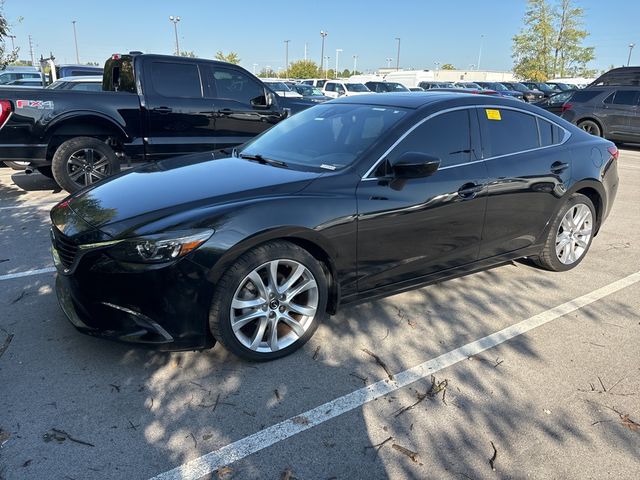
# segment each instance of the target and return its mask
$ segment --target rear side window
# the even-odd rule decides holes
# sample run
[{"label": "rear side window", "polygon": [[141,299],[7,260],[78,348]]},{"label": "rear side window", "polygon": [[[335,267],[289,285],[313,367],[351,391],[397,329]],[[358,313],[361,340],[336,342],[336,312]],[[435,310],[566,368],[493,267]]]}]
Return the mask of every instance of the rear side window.
[{"label": "rear side window", "polygon": [[634,106],[638,104],[638,99],[640,92],[635,90],[619,90],[614,93],[614,95],[606,100],[610,100],[608,103],[615,105],[619,105]]},{"label": "rear side window", "polygon": [[537,118],[538,127],[540,135],[540,145],[544,147],[544,146],[548,146],[558,144],[563,140],[564,136],[564,132],[561,128],[554,124],[540,118]]},{"label": "rear side window", "polygon": [[539,147],[538,130],[535,116],[518,111],[503,109],[482,108],[479,112],[484,125],[483,132],[483,140],[485,151],[485,156],[490,157],[505,155],[532,149]]},{"label": "rear side window", "polygon": [[580,90],[582,91],[575,91],[571,97],[571,102],[582,103],[588,102],[594,98],[602,93],[601,91]]},{"label": "rear side window", "polygon": [[405,152],[420,152],[441,158],[441,167],[453,166],[470,161],[471,148],[470,121],[469,110],[459,110],[438,115],[428,120],[419,126],[406,137],[394,150],[390,155],[388,159],[392,165]]},{"label": "rear side window", "polygon": [[325,85],[326,81],[327,80],[318,80],[316,84],[317,87],[321,88]]},{"label": "rear side window", "polygon": [[203,98],[202,89],[197,64],[172,63],[166,62],[152,62],[152,80],[154,91],[158,94],[165,97],[180,98]]}]

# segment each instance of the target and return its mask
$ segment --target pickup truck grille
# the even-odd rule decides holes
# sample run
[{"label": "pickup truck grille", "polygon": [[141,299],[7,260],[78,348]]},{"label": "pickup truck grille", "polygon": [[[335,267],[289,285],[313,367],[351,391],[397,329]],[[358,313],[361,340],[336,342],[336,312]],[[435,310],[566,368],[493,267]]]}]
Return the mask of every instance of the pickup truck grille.
[{"label": "pickup truck grille", "polygon": [[52,237],[53,246],[58,253],[60,260],[65,268],[70,268],[76,257],[78,250],[78,245],[71,240],[54,227],[52,229]]}]

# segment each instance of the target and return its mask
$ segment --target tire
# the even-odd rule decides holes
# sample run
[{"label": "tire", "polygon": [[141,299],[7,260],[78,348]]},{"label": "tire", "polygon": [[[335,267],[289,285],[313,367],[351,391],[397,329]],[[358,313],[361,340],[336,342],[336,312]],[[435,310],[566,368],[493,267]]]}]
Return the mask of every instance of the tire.
[{"label": "tire", "polygon": [[[227,350],[244,359],[252,361],[268,361],[291,354],[306,343],[326,316],[328,282],[322,266],[309,252],[294,244],[284,241],[273,241],[257,247],[241,256],[221,277],[213,297],[209,315],[209,326],[213,335]],[[277,295],[268,295],[274,293],[270,272],[275,263]],[[275,322],[276,328],[271,328]],[[302,287],[306,287],[296,293]]]},{"label": "tire", "polygon": [[602,130],[600,126],[595,122],[591,120],[585,120],[578,123],[577,126],[583,130],[595,136],[602,137]]},{"label": "tire", "polygon": [[4,161],[5,165],[6,165],[14,170],[16,170],[21,171],[26,169],[30,162],[12,161],[8,161]]},{"label": "tire", "polygon": [[38,172],[44,176],[48,178],[53,179],[54,178],[51,166],[43,166],[37,168]]},{"label": "tire", "polygon": [[67,191],[72,193],[118,172],[120,167],[118,158],[112,148],[105,143],[95,138],[89,137],[77,137],[66,141],[59,146],[55,152],[52,162],[52,168],[53,176],[58,184]]},{"label": "tire", "polygon": [[[566,271],[576,267],[585,257],[590,247],[596,227],[596,212],[592,201],[587,197],[581,194],[573,194],[567,200],[556,216],[552,224],[543,248],[539,256],[531,259],[541,268],[552,271]],[[586,216],[581,220],[578,214]],[[577,217],[578,223],[574,224]]]}]

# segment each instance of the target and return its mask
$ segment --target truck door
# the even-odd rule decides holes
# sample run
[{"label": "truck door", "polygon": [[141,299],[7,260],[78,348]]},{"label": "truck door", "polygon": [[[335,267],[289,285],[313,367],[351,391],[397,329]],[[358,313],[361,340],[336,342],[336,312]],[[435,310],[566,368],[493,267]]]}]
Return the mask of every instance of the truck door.
[{"label": "truck door", "polygon": [[201,71],[206,101],[215,121],[215,137],[216,149],[227,149],[244,143],[272,126],[283,118],[282,109],[275,103],[267,103],[267,91],[262,83],[248,74],[238,69],[215,64],[201,64]]},{"label": "truck door", "polygon": [[145,102],[147,123],[146,128],[147,154],[149,159],[153,160],[205,151],[215,150],[215,124],[209,99],[205,98],[198,62],[193,60],[183,61],[179,59],[164,60],[155,58],[144,65],[145,77]]}]

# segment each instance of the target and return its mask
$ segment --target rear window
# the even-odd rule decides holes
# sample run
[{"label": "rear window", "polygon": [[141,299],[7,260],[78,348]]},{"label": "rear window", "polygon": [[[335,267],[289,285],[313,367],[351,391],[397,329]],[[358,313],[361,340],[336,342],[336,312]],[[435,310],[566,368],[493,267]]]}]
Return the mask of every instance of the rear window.
[{"label": "rear window", "polygon": [[483,108],[478,111],[482,117],[485,131],[483,136],[487,156],[492,157],[514,153],[532,149],[539,147],[538,129],[535,116],[522,112],[504,109],[497,109]]},{"label": "rear window", "polygon": [[202,89],[197,65],[193,64],[174,63],[164,62],[152,62],[152,81],[155,92],[162,96],[177,98],[203,98]]}]

